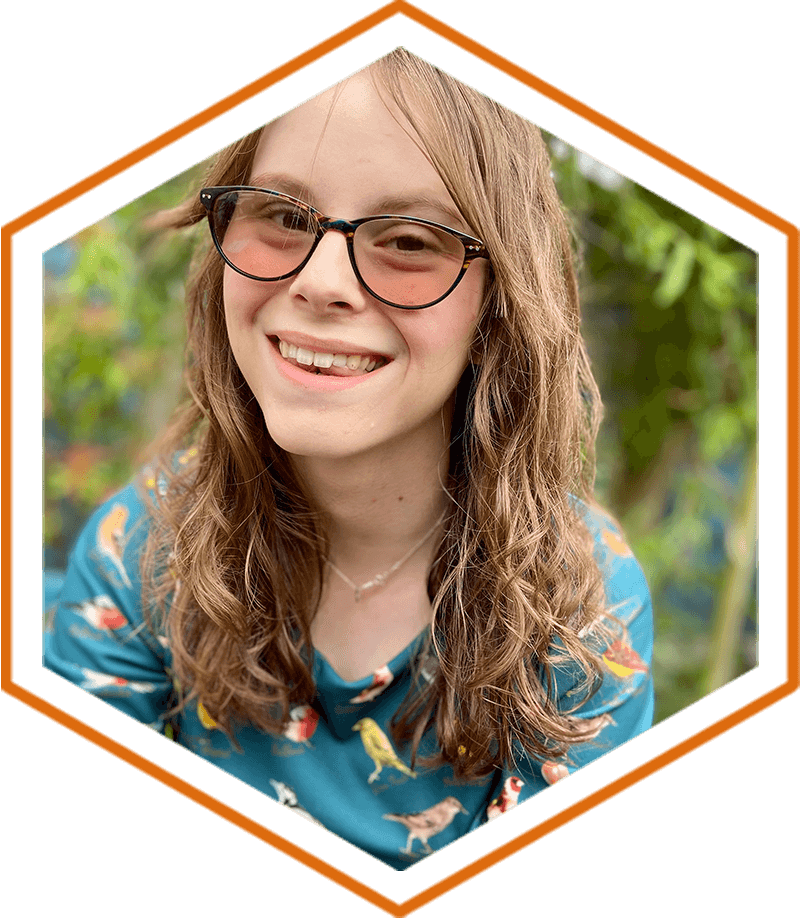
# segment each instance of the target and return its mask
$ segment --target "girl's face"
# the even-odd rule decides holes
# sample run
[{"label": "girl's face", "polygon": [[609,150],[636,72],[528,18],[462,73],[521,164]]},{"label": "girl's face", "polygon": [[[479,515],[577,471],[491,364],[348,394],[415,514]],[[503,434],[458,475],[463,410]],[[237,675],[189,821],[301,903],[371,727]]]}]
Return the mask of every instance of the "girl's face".
[{"label": "girl's face", "polygon": [[[462,281],[444,301],[423,310],[404,310],[381,303],[363,288],[352,270],[343,233],[328,231],[301,272],[280,282],[253,281],[225,266],[224,297],[227,328],[233,354],[262,411],[270,435],[281,448],[296,456],[342,458],[380,452],[397,455],[426,445],[439,451],[447,442],[453,392],[466,366],[484,292],[487,263],[481,258],[472,263]],[[470,233],[437,172],[409,134],[411,127],[388,111],[367,75],[361,74],[285,115],[263,131],[248,181],[252,185],[289,193],[335,219],[354,219],[375,214],[400,213],[427,219]],[[332,366],[316,367],[305,363],[313,355],[340,355]],[[375,359],[375,369],[365,370],[365,358]],[[342,357],[354,358],[341,367]]]}]

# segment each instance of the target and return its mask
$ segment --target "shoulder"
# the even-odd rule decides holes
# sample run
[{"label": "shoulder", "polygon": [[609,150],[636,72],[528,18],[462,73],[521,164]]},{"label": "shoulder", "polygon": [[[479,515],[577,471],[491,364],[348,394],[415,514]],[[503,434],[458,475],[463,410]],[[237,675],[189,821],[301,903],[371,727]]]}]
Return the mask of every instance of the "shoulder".
[{"label": "shoulder", "polygon": [[[170,490],[170,471],[180,474],[190,463],[198,451],[188,450],[174,454],[167,462],[165,471],[145,465],[127,486],[109,496],[91,515],[77,539],[70,554],[69,570],[80,573],[85,581],[96,580],[105,582],[110,589],[118,592],[122,602],[140,603],[143,595],[142,566],[146,560],[148,586],[152,587],[168,569],[172,577],[170,560],[173,547],[171,528],[164,501]],[[156,541],[149,540],[152,534]]]},{"label": "shoulder", "polygon": [[[93,512],[76,542],[74,553],[85,553],[87,548],[94,547],[104,558],[124,560],[134,557],[143,548],[150,526],[151,514],[158,511],[159,500],[167,494],[167,484],[165,475],[145,465],[128,485],[110,496]],[[169,462],[175,472],[187,466],[197,454],[196,450],[191,449],[176,453]]]},{"label": "shoulder", "polygon": [[138,551],[146,539],[149,516],[145,501],[145,492],[142,484],[138,478],[124,488],[109,496],[91,515],[75,544],[72,555],[85,553],[94,550],[101,559],[122,561]]},{"label": "shoulder", "polygon": [[133,483],[109,497],[90,517],[74,545],[57,601],[48,611],[44,623],[43,662],[48,669],[146,723],[162,728],[171,686],[168,669],[172,660],[164,637],[150,628],[143,605],[141,561],[149,529],[149,520],[144,491]]},{"label": "shoulder", "polygon": [[620,559],[631,558],[633,554],[625,539],[620,525],[609,512],[596,503],[587,502],[572,496],[571,501],[574,510],[584,523],[593,538],[595,547],[595,555],[599,561],[604,561],[612,556]]},{"label": "shoulder", "polygon": [[[653,694],[651,669],[654,643],[654,627],[652,602],[645,574],[625,538],[619,523],[606,511],[596,505],[574,500],[575,510],[583,520],[593,540],[595,559],[602,577],[605,596],[601,613],[596,622],[580,634],[584,643],[598,654],[603,682],[586,706],[570,712],[584,718],[610,713],[630,700],[629,711],[636,708],[637,723],[652,722]],[[585,697],[577,688],[582,683],[581,675],[573,668],[567,667],[557,682],[562,701],[569,709],[571,697]]]},{"label": "shoulder", "polygon": [[132,535],[148,517],[142,484],[143,476],[139,476],[123,488],[109,495],[93,512],[88,520],[82,536],[85,539],[87,532],[94,533],[97,537],[109,539],[119,539],[126,535]]},{"label": "shoulder", "polygon": [[[121,575],[127,586],[133,578],[124,576],[120,567],[137,566],[153,525],[161,533],[168,496],[173,489],[173,481],[180,479],[176,493],[183,493],[196,467],[198,450],[192,447],[175,453],[141,468],[125,487],[110,496],[92,513],[74,545],[71,560],[86,556],[87,552],[99,560],[106,573],[112,568]],[[171,550],[167,547],[163,553],[159,548],[159,556],[167,554]]]},{"label": "shoulder", "polygon": [[627,541],[620,525],[608,512],[598,505],[573,498],[573,507],[586,526],[593,540],[593,553],[604,582],[606,601],[606,611],[628,622],[634,618],[639,611],[650,605],[650,594],[644,572]]}]

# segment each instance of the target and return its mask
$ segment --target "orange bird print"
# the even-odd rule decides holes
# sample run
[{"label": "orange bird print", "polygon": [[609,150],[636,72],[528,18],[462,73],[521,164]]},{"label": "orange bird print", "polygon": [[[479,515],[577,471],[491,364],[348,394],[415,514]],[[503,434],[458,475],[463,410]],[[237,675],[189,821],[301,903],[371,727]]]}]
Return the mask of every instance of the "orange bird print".
[{"label": "orange bird print", "polygon": [[122,579],[125,586],[130,587],[131,583],[122,561],[122,542],[128,517],[128,510],[124,505],[115,504],[101,522],[98,528],[97,539],[97,550],[102,557],[111,563]]},{"label": "orange bird print", "polygon": [[628,678],[636,672],[647,673],[649,668],[634,649],[619,640],[615,640],[602,655],[603,660],[611,672],[619,678]]},{"label": "orange bird print", "polygon": [[602,539],[606,546],[615,554],[621,557],[631,557],[632,553],[631,549],[618,533],[609,528],[604,528],[602,535]]}]

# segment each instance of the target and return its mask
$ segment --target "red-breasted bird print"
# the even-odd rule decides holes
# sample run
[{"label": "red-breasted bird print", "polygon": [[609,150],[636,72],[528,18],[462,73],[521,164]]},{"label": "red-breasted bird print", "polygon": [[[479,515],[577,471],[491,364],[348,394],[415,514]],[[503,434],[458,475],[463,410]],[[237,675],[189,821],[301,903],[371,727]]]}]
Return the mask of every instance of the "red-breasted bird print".
[{"label": "red-breasted bird print", "polygon": [[309,741],[316,729],[319,719],[319,713],[310,705],[302,705],[292,708],[289,715],[290,720],[283,732],[283,736],[295,743],[303,743],[310,746]]},{"label": "red-breasted bird print", "polygon": [[464,814],[468,812],[454,796],[448,796],[438,803],[421,812],[406,814],[385,813],[383,818],[401,823],[408,829],[409,833],[406,847],[402,849],[403,853],[411,854],[414,839],[421,841],[426,854],[434,852],[428,843],[430,838],[447,828],[459,812]]},{"label": "red-breasted bird print", "polygon": [[111,688],[121,688],[140,693],[149,693],[156,690],[156,684],[151,682],[130,681],[124,678],[94,671],[85,668],[81,668],[83,679],[80,687],[86,690],[95,690]]},{"label": "red-breasted bird print", "polygon": [[350,699],[350,704],[361,704],[372,700],[384,691],[384,690],[393,680],[393,674],[388,666],[383,666],[374,672],[370,686],[361,691],[358,695]]},{"label": "red-breasted bird print", "polygon": [[517,805],[519,795],[524,783],[518,776],[510,776],[505,781],[499,794],[489,805],[487,809],[487,821],[491,820],[513,808]]},{"label": "red-breasted bird print", "polygon": [[72,605],[87,622],[98,630],[116,630],[127,625],[128,621],[107,595],[101,595],[87,601]]}]

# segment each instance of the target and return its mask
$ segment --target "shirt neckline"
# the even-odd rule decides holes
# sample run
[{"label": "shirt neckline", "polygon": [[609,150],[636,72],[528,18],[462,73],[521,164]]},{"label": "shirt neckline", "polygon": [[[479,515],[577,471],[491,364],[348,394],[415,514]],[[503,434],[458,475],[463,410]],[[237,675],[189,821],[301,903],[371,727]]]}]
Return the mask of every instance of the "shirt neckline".
[{"label": "shirt neckline", "polygon": [[334,690],[341,688],[360,690],[368,686],[377,672],[387,667],[396,675],[410,664],[412,656],[421,650],[430,632],[430,625],[421,630],[414,638],[389,661],[363,677],[353,680],[347,680],[339,674],[322,651],[314,647],[314,679],[323,678],[327,686]]}]

